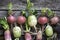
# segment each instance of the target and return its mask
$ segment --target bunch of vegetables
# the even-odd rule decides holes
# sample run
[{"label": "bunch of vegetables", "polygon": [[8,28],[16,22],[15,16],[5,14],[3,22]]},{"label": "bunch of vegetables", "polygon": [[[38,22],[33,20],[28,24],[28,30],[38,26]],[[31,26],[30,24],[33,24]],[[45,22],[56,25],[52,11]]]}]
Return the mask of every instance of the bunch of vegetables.
[{"label": "bunch of vegetables", "polygon": [[[12,40],[12,38],[11,38],[11,32],[10,32],[10,29],[8,23],[11,24],[11,30],[12,31],[15,38],[15,40],[19,40],[19,37],[21,37],[22,34],[21,33],[24,29],[22,28],[22,26],[25,23],[25,28],[26,28],[25,35],[24,37],[25,37],[25,40],[32,40],[32,36],[31,36],[31,33],[30,33],[31,27],[35,29],[36,33],[38,33],[36,34],[36,40],[42,40],[42,37],[44,33],[44,31],[47,37],[48,37],[47,40],[51,40],[49,38],[52,37],[54,33],[53,33],[53,29],[51,25],[56,25],[59,22],[59,17],[58,16],[56,16],[56,14],[53,14],[53,11],[51,11],[49,8],[44,8],[41,10],[41,16],[38,17],[38,20],[35,14],[35,10],[33,10],[31,9],[33,5],[33,3],[30,2],[30,0],[27,0],[27,6],[26,6],[26,11],[24,10],[24,11],[22,11],[22,15],[21,15],[17,17],[17,21],[16,18],[13,16],[13,12],[12,12],[12,3],[10,3],[8,4],[8,8],[9,10],[8,10],[8,16],[7,19],[5,18],[0,19],[0,23],[5,30],[4,35],[5,36],[5,40]],[[37,23],[39,23],[41,27],[40,27],[40,30],[38,32],[37,27],[36,27]],[[20,25],[20,27],[19,26],[18,27],[16,23],[18,23]],[[15,27],[14,28],[12,24],[14,24],[15,23]],[[45,23],[47,26],[45,27]],[[52,17],[50,18],[50,17]],[[7,22],[9,22],[7,23]],[[52,24],[50,25],[50,24]],[[20,28],[21,27],[21,28]],[[33,32],[32,33],[33,33]]]},{"label": "bunch of vegetables", "polygon": [[7,22],[6,18],[1,18],[0,20],[1,22],[0,23],[5,30],[4,34],[5,40],[12,40],[11,35],[11,34],[8,23]]}]

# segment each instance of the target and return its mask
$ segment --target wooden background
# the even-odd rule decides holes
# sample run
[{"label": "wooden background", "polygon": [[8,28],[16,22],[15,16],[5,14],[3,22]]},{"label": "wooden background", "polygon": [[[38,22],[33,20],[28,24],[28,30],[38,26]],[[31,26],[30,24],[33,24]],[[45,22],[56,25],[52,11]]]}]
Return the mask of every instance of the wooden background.
[{"label": "wooden background", "polygon": [[[15,17],[19,16],[21,10],[24,10],[26,7],[26,0],[0,0],[0,18],[7,16],[7,9],[8,11],[7,4],[10,2],[14,3],[13,4],[13,6],[12,10],[14,11],[15,15],[14,14]],[[39,15],[41,8],[46,7],[50,8],[51,10],[55,11],[55,12],[59,17],[60,15],[60,0],[32,0],[30,1],[34,3],[34,7],[33,5],[32,9],[36,9],[38,12]],[[0,28],[0,40],[4,40],[3,37],[4,30],[3,29],[1,25]],[[59,33],[58,34],[59,36],[57,37],[60,38],[60,30],[59,32],[60,27],[58,26],[54,28],[58,29]],[[23,39],[22,37],[21,40]],[[45,40],[45,39],[44,38],[44,40]],[[60,39],[59,39],[59,40],[60,40]]]}]

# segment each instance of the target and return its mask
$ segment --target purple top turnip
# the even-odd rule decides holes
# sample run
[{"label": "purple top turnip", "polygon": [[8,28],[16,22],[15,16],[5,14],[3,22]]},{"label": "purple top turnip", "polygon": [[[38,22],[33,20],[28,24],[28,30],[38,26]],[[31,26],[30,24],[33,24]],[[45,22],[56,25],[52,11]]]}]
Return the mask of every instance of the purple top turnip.
[{"label": "purple top turnip", "polygon": [[53,16],[55,17],[51,18],[50,22],[51,20],[51,24],[55,24],[59,22],[59,18],[57,16]]},{"label": "purple top turnip", "polygon": [[27,32],[25,34],[25,40],[32,40],[31,34]]},{"label": "purple top turnip", "polygon": [[17,21],[18,24],[24,24],[26,22],[26,18],[23,16],[18,16]]},{"label": "purple top turnip", "polygon": [[16,20],[17,19],[13,16],[11,15],[7,17],[7,19],[8,23],[13,24]]},{"label": "purple top turnip", "polygon": [[4,32],[5,40],[12,40],[11,35],[9,30],[7,30]]},{"label": "purple top turnip", "polygon": [[44,17],[39,17],[38,19],[38,23],[42,25],[46,24],[48,22],[48,18],[43,16]]}]

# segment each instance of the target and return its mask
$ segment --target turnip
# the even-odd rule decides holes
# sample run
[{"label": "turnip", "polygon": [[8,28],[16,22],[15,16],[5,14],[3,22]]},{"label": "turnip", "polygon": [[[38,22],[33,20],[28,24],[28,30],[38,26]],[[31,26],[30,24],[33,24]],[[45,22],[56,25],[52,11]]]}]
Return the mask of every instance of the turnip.
[{"label": "turnip", "polygon": [[12,3],[9,3],[8,6],[8,14],[7,21],[10,25],[11,23],[11,31],[13,27],[12,25],[16,20],[17,19],[13,16],[12,15]]},{"label": "turnip", "polygon": [[18,39],[19,40],[19,37],[21,37],[21,28],[17,26],[16,25],[13,29],[13,34],[16,39],[14,40]]},{"label": "turnip", "polygon": [[42,16],[38,18],[38,23],[42,25],[42,31],[44,31],[44,24],[48,23],[48,18],[44,16]]},{"label": "turnip", "polygon": [[12,40],[10,31],[8,30],[7,29],[4,33],[5,40]]},{"label": "turnip", "polygon": [[30,26],[35,28],[35,29],[37,33],[37,30],[35,26],[37,25],[37,19],[35,15],[30,15],[28,18],[28,23]]},{"label": "turnip", "polygon": [[8,23],[9,23],[13,24],[16,20],[14,16],[11,15],[7,17],[7,19]]},{"label": "turnip", "polygon": [[23,24],[26,22],[26,18],[23,16],[18,16],[17,21],[18,24],[20,24],[22,30],[23,30],[22,25]]},{"label": "turnip", "polygon": [[25,40],[32,40],[31,35],[30,33],[26,32],[25,35]]},{"label": "turnip", "polygon": [[9,23],[13,24],[16,20],[14,16],[12,16],[12,3],[9,3],[8,6],[9,11],[8,9],[8,15],[7,19],[8,23]]},{"label": "turnip", "polygon": [[42,40],[42,31],[40,29],[37,34],[36,40]]},{"label": "turnip", "polygon": [[30,30],[30,29],[26,23],[26,29],[25,36],[25,40],[32,40],[32,37],[30,33],[29,34]]},{"label": "turnip", "polygon": [[6,17],[1,19],[0,20],[0,24],[2,24],[2,26],[4,29],[5,30],[4,35],[5,40],[12,40],[11,35],[9,28],[9,26],[7,22]]},{"label": "turnip", "polygon": [[55,17],[51,18],[50,22],[51,20],[51,24],[57,24],[59,22],[59,18],[57,16],[53,16]]},{"label": "turnip", "polygon": [[49,35],[49,37],[53,35],[53,28],[48,24],[45,29],[45,32],[48,37]]}]

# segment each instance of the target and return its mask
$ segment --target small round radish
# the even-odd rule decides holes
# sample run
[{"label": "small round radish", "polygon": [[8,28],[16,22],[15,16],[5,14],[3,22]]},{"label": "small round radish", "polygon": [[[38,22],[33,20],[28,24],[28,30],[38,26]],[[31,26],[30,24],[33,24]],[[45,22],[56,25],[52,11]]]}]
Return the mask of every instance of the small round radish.
[{"label": "small round radish", "polygon": [[45,32],[47,36],[52,36],[53,34],[53,28],[48,24],[45,29]]},{"label": "small round radish", "polygon": [[17,21],[18,24],[24,24],[26,22],[26,18],[23,16],[18,16]]},{"label": "small round radish", "polygon": [[9,30],[7,30],[4,32],[5,40],[12,40],[11,35]]},{"label": "small round radish", "polygon": [[25,34],[25,40],[32,40],[31,34],[27,32]]},{"label": "small round radish", "polygon": [[52,18],[51,18],[50,22],[51,20],[51,24],[55,24],[59,22],[59,18],[56,16]]},{"label": "small round radish", "polygon": [[21,37],[21,31],[20,27],[16,26],[13,28],[13,34],[15,38],[17,38]]},{"label": "small round radish", "polygon": [[8,23],[9,23],[13,24],[16,20],[14,16],[11,15],[7,17],[7,19]]},{"label": "small round radish", "polygon": [[46,17],[39,17],[38,19],[38,23],[43,25],[47,23],[48,22],[48,18]]}]

